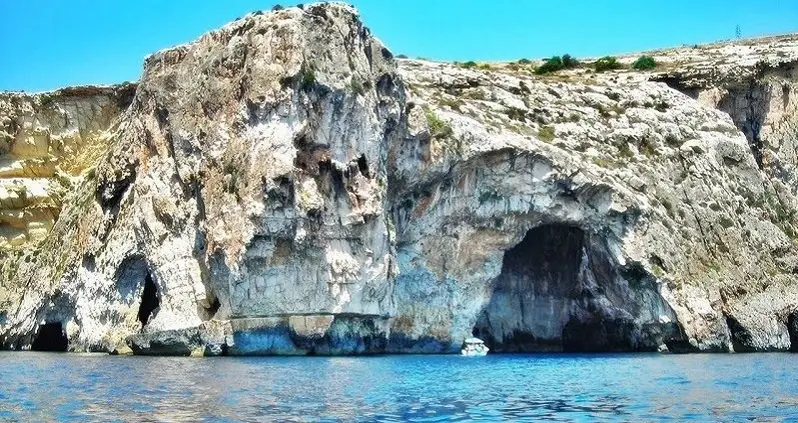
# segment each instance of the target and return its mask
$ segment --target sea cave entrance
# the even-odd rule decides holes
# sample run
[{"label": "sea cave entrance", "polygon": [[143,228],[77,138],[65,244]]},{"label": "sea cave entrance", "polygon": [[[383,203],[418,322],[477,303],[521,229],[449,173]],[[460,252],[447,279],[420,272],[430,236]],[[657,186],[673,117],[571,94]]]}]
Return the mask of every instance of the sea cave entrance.
[{"label": "sea cave entrance", "polygon": [[154,315],[160,305],[160,300],[157,292],[157,288],[149,273],[147,273],[144,283],[138,314],[138,319],[143,327],[147,325],[147,324]]},{"label": "sea cave entrance", "polygon": [[40,325],[31,347],[32,351],[59,352],[66,352],[68,349],[68,339],[66,335],[61,322],[51,322]]},{"label": "sea cave entrance", "polygon": [[501,272],[494,282],[491,298],[479,317],[473,331],[473,335],[484,340],[493,352],[580,351],[620,351],[633,349],[635,327],[631,314],[619,309],[629,305],[622,299],[627,293],[617,283],[621,273],[612,260],[602,239],[575,226],[562,224],[549,224],[530,229],[519,244],[505,252]]}]

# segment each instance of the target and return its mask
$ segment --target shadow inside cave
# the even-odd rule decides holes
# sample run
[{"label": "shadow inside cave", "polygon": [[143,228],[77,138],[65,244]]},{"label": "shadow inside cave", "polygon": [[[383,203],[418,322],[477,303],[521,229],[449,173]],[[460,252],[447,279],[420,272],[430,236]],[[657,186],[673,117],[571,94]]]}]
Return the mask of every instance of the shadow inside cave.
[{"label": "shadow inside cave", "polygon": [[[655,350],[661,342],[661,329],[656,324],[644,327],[635,319],[650,308],[641,298],[659,297],[654,289],[653,280],[639,268],[636,273],[620,268],[612,258],[604,239],[571,225],[549,224],[530,229],[521,242],[505,253],[500,275],[494,280],[492,294],[473,329],[473,335],[484,340],[493,352],[531,352],[546,351],[591,352]],[[651,290],[655,295],[639,294],[629,287],[634,285],[640,291]],[[655,309],[661,305],[654,299]]]},{"label": "shadow inside cave", "polygon": [[66,352],[68,349],[68,340],[61,322],[53,322],[40,325],[36,335],[31,346],[31,350],[35,351],[54,352]]},{"label": "shadow inside cave", "polygon": [[140,301],[136,319],[141,323],[142,327],[146,326],[152,318],[156,315],[160,305],[160,297],[157,286],[154,281],[146,260],[142,255],[134,255],[125,259],[120,265],[115,275],[115,281],[116,289],[122,297],[132,303],[136,298],[132,296],[141,289]]},{"label": "shadow inside cave", "polygon": [[157,311],[160,305],[160,300],[158,297],[157,288],[148,272],[147,274],[144,283],[140,304],[137,316],[143,328],[147,324]]}]

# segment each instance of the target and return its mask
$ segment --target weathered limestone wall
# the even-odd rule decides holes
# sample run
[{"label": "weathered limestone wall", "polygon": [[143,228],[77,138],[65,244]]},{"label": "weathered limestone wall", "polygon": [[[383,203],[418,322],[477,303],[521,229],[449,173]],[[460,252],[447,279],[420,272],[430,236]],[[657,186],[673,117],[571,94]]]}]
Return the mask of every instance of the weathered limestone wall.
[{"label": "weathered limestone wall", "polygon": [[[21,258],[13,286],[45,285],[34,292],[19,290],[10,297],[25,304],[8,317],[6,344],[20,349],[29,345],[41,321],[61,321],[74,349],[111,350],[127,343],[135,350],[158,349],[149,341],[159,333],[188,333],[202,327],[200,344],[219,333],[214,342],[232,346],[234,330],[271,339],[272,326],[285,324],[313,338],[318,331],[347,330],[349,315],[370,318],[391,313],[389,277],[396,272],[386,212],[386,152],[396,136],[404,100],[390,52],[374,39],[348,6],[318,5],[253,15],[200,38],[197,42],[154,54],[145,62],[145,71],[127,116],[113,133],[114,144],[90,178],[80,186],[41,249],[45,251],[59,237],[66,241],[36,267]],[[158,306],[147,320],[139,318],[140,304],[149,280],[157,287]],[[287,352],[262,345],[249,348],[244,341],[230,353]],[[67,304],[55,311],[47,302]],[[309,321],[289,317],[320,316]],[[279,339],[275,342],[294,345],[290,339]],[[337,324],[325,316],[340,316]]]},{"label": "weathered limestone wall", "polygon": [[[730,351],[737,335],[728,329],[727,318],[738,316],[751,348],[786,348],[787,317],[796,298],[788,263],[795,259],[792,222],[783,218],[784,210],[795,210],[795,199],[759,169],[745,139],[728,117],[660,84],[647,82],[647,75],[628,71],[595,75],[577,71],[566,77],[534,78],[511,65],[490,71],[462,69],[451,65],[409,61],[401,68],[415,106],[409,117],[412,137],[397,149],[396,201],[399,272],[396,285],[399,324],[420,340],[428,332],[452,344],[471,331],[501,270],[504,253],[519,244],[528,230],[552,223],[580,228],[609,251],[610,276],[596,284],[606,288],[580,294],[576,299],[586,308],[596,297],[600,316],[624,316],[606,336],[581,349],[601,349],[613,331],[622,331],[628,349],[663,349],[669,344],[678,350]],[[582,315],[584,324],[596,319],[571,307],[562,320],[552,311],[544,325]],[[679,323],[678,334],[672,334],[674,317]],[[758,307],[744,306],[755,297]],[[561,341],[550,349],[567,348]],[[430,136],[427,127],[437,127]],[[609,286],[629,287],[620,291]]]},{"label": "weathered limestone wall", "polygon": [[794,194],[798,185],[796,178],[796,141],[798,134],[798,35],[774,37],[711,45],[653,52],[659,61],[670,64],[670,69],[655,75],[654,79],[664,81],[674,88],[686,93],[705,105],[717,108],[729,114],[738,128],[745,134],[758,165],[775,179],[783,181]]},{"label": "weathered limestone wall", "polygon": [[[661,54],[665,68],[652,73],[623,70],[597,74],[580,69],[539,77],[520,64],[497,64],[481,69],[417,60],[397,60],[368,30],[351,7],[339,4],[318,4],[249,15],[190,43],[150,55],[132,99],[131,88],[65,91],[52,97],[8,95],[0,100],[6,182],[0,218],[6,256],[0,260],[0,345],[18,350],[45,344],[80,350],[186,355],[427,353],[456,352],[464,338],[478,333],[497,351],[755,351],[791,349],[798,338],[798,259],[795,191],[791,176],[795,101],[789,55],[774,65],[755,65],[772,50],[792,52],[792,40],[777,49],[746,46],[750,59],[721,66],[724,50]],[[64,339],[42,340],[61,327]],[[65,189],[55,195],[53,180]]]},{"label": "weathered limestone wall", "polygon": [[70,88],[52,93],[33,95],[12,93],[0,94],[0,250],[23,247],[42,240],[51,229],[61,210],[63,198],[84,171],[94,165],[98,157],[108,149],[110,142],[107,138],[113,122],[128,105],[135,89],[133,85],[109,88],[97,87]]}]

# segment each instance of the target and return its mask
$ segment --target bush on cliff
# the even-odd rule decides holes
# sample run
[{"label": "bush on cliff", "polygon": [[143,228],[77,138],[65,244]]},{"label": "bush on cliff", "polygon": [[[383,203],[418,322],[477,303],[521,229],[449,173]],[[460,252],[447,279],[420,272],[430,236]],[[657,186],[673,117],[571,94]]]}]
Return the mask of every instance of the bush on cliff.
[{"label": "bush on cliff", "polygon": [[648,70],[656,68],[657,64],[654,58],[650,56],[644,56],[646,55],[640,57],[632,64],[632,68],[636,70]]},{"label": "bush on cliff", "polygon": [[303,66],[300,71],[300,85],[301,89],[305,90],[309,90],[315,85],[316,81],[315,72],[314,68],[312,64],[304,65]]},{"label": "bush on cliff", "polygon": [[425,115],[429,131],[431,137],[437,139],[442,139],[452,135],[453,131],[450,125],[445,122],[438,117],[432,110],[425,109]]},{"label": "bush on cliff", "polygon": [[604,71],[620,69],[622,65],[617,60],[617,58],[610,56],[606,56],[597,60],[594,64],[594,68],[596,72],[604,72]]},{"label": "bush on cliff", "polygon": [[579,61],[567,54],[561,57],[559,56],[554,56],[550,58],[542,65],[535,70],[535,74],[542,75],[565,69],[570,69],[575,68],[579,66]]},{"label": "bush on cliff", "polygon": [[536,69],[535,72],[536,74],[541,75],[558,71],[564,68],[561,58],[558,56],[554,56],[546,61],[546,62]]},{"label": "bush on cliff", "polygon": [[566,54],[562,56],[562,62],[564,66],[566,69],[570,69],[578,67],[580,65],[579,61],[568,54]]}]

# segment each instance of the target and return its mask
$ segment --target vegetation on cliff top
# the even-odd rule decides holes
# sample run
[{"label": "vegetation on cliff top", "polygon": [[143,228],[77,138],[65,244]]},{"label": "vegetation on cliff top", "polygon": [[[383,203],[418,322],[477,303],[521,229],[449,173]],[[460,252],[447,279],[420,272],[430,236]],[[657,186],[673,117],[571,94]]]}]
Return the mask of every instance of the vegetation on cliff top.
[{"label": "vegetation on cliff top", "polygon": [[611,56],[606,56],[597,60],[594,64],[594,68],[596,72],[602,72],[610,70],[616,70],[621,68],[621,64],[615,57]]},{"label": "vegetation on cliff top", "polygon": [[579,61],[568,54],[561,56],[554,56],[550,58],[542,65],[535,70],[535,74],[541,75],[550,73],[565,69],[572,69],[577,67],[580,65]]},{"label": "vegetation on cliff top", "polygon": [[632,65],[632,68],[636,70],[648,70],[656,68],[657,64],[654,58],[650,56],[643,55],[636,60]]}]

